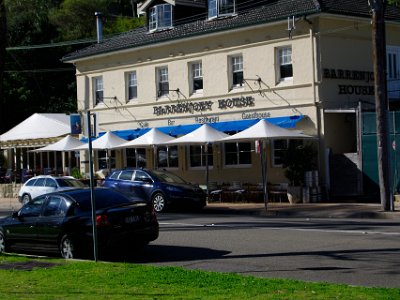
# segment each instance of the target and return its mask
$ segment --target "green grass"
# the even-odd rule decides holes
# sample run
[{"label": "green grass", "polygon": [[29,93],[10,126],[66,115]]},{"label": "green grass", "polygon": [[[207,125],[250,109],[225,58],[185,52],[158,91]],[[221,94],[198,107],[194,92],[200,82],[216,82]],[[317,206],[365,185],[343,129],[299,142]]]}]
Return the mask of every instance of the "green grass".
[{"label": "green grass", "polygon": [[[8,255],[0,255],[0,299],[167,299],[325,299],[400,299],[400,289],[370,288],[348,286],[323,283],[309,283],[291,280],[268,279],[224,273],[205,272],[173,267],[156,267],[125,263],[117,263],[82,261],[69,261],[58,259],[42,259]],[[19,268],[23,264],[40,264],[53,262],[54,266],[41,266],[26,270]],[[7,270],[5,266],[13,267]]]}]

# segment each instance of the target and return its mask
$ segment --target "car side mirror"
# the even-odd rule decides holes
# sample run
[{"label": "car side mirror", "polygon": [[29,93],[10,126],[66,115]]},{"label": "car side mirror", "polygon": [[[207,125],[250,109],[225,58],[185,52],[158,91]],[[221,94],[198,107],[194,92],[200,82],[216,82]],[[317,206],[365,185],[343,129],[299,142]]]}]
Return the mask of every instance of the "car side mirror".
[{"label": "car side mirror", "polygon": [[149,178],[142,178],[139,180],[145,183],[151,184],[152,182],[153,181]]},{"label": "car side mirror", "polygon": [[19,219],[20,218],[19,213],[19,211],[16,211],[12,213],[12,218],[17,219]]}]

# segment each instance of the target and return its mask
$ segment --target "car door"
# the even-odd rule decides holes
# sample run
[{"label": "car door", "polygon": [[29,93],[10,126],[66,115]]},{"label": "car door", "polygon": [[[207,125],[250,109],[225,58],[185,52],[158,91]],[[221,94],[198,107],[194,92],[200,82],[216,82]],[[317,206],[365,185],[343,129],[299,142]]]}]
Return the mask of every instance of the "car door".
[{"label": "car door", "polygon": [[45,184],[46,178],[38,178],[34,184],[34,185],[30,187],[30,194],[32,199],[36,197],[44,194],[45,192]]},{"label": "car door", "polygon": [[153,190],[153,180],[148,173],[142,170],[136,170],[133,178],[132,182],[133,190],[134,188],[137,192],[137,196],[138,196],[144,199],[149,200]]},{"label": "car door", "polygon": [[47,252],[58,252],[58,242],[60,234],[62,233],[64,220],[65,220],[70,204],[65,198],[60,195],[49,195],[43,207],[42,212],[36,223],[37,243],[40,244],[40,248]]},{"label": "car door", "polygon": [[46,178],[43,191],[45,193],[49,193],[54,192],[56,191],[58,186],[56,182],[53,178]]},{"label": "car door", "polygon": [[132,188],[132,179],[134,172],[134,170],[123,170],[120,174],[117,181],[116,180],[114,184],[116,185],[115,188],[121,192],[129,194],[134,193],[134,191]]},{"label": "car door", "polygon": [[13,214],[12,219],[8,225],[7,223],[6,232],[7,241],[11,248],[23,250],[35,250],[37,243],[37,237],[36,226],[37,220],[40,215],[45,201],[45,197],[41,196],[23,206],[19,211]]}]

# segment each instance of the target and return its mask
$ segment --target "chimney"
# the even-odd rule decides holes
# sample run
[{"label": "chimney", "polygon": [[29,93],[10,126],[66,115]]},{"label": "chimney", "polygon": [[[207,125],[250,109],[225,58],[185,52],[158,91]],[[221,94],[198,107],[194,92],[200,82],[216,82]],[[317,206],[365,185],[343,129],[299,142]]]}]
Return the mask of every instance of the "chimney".
[{"label": "chimney", "polygon": [[101,43],[103,39],[102,26],[102,18],[103,14],[100,12],[95,12],[96,19],[97,33],[97,43]]}]

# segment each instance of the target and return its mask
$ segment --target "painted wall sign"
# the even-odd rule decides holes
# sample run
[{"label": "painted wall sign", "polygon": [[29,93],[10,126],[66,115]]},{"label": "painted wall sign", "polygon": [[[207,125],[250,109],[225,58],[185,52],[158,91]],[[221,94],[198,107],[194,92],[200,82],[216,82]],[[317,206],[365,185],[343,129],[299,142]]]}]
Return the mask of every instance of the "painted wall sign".
[{"label": "painted wall sign", "polygon": [[329,79],[339,79],[350,80],[363,81],[368,83],[374,81],[374,73],[369,71],[346,70],[340,69],[330,69],[327,68],[323,69],[323,77]]},{"label": "painted wall sign", "polygon": [[[323,78],[328,79],[349,80],[358,81],[362,81],[368,83],[372,83],[374,80],[374,73],[369,71],[346,70],[340,69],[334,69],[325,68],[323,71]],[[338,95],[357,95],[372,96],[375,94],[374,87],[369,85],[364,86],[360,85],[348,85],[338,84]]]},{"label": "painted wall sign", "polygon": [[[174,105],[167,105],[153,106],[153,114],[157,116],[176,114],[182,114],[198,112],[212,111],[213,101],[200,101],[198,102],[189,102],[181,103]],[[254,97],[248,96],[249,97],[244,97],[230,98],[218,100],[218,109],[222,110],[235,108],[254,107],[255,105],[255,101]]]}]

